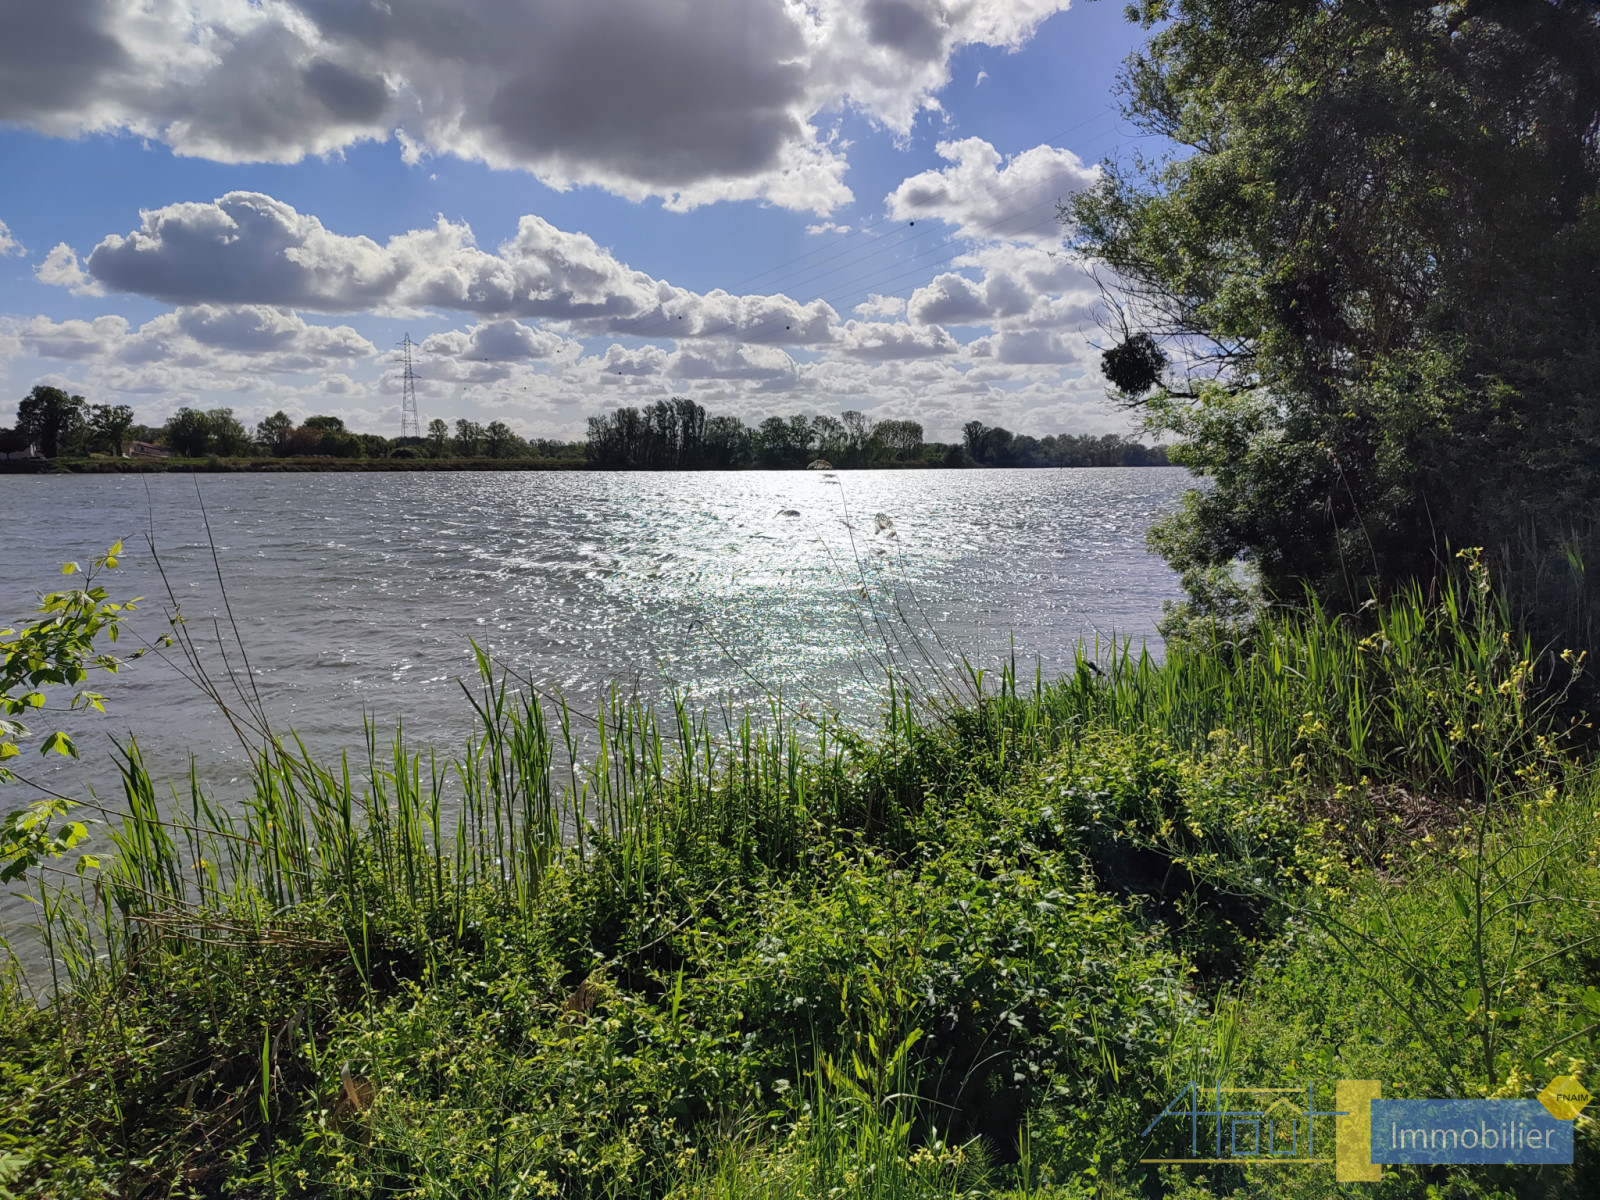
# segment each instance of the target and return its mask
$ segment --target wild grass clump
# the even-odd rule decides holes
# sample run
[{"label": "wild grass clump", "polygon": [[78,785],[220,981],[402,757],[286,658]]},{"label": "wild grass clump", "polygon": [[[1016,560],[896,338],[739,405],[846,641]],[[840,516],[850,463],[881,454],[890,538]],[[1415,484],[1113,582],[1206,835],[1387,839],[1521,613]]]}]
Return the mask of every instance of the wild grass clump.
[{"label": "wild grass clump", "polygon": [[[877,736],[775,708],[756,722],[612,700],[588,716],[519,686],[479,655],[474,734],[450,757],[371,730],[360,752],[327,762],[290,739],[263,739],[246,797],[210,797],[196,780],[163,800],[134,744],[122,756],[123,797],[98,871],[34,871],[43,964],[0,990],[0,1187],[44,1196],[805,1197],[1318,1195],[1319,1168],[1207,1169],[1203,1178],[1139,1161],[1173,1154],[1148,1121],[1188,1079],[1275,1084],[1383,1077],[1391,1095],[1532,1095],[1555,1072],[1587,1072],[1600,1016],[1598,777],[1556,726],[1555,693],[1472,563],[1465,579],[1378,605],[1362,627],[1317,611],[1267,617],[1250,644],[1186,643],[1159,661],[1126,645],[1087,648],[1062,680],[973,673],[966,703],[927,702],[897,687]],[[1489,1195],[1467,1168],[1393,1170],[1386,1196]],[[1583,1124],[1577,1165],[1507,1184],[1519,1195],[1576,1195],[1595,1178],[1593,1124]]]}]

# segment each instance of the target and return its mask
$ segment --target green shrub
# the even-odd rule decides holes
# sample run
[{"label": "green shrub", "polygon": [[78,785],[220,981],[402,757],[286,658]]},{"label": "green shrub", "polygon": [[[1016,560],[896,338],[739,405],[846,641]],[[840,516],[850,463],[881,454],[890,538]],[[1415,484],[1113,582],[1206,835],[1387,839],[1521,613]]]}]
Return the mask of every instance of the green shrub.
[{"label": "green shrub", "polygon": [[[1186,1079],[1288,1083],[1382,1077],[1392,1094],[1530,1095],[1557,1071],[1588,1072],[1600,1015],[1595,769],[1562,745],[1552,703],[1487,586],[1470,577],[1431,604],[1412,592],[1370,614],[1376,635],[1318,613],[1268,617],[1249,644],[1184,643],[1160,663],[1127,647],[1087,647],[1062,681],[971,674],[968,702],[927,704],[897,691],[880,735],[773,714],[717,734],[685,707],[658,713],[614,698],[597,713],[592,753],[579,753],[574,712],[519,692],[481,656],[476,735],[450,764],[370,736],[364,759],[317,762],[297,742],[270,741],[242,803],[190,792],[164,806],[135,746],[123,758],[124,800],[99,872],[31,875],[52,981],[40,1006],[17,974],[0,991],[0,1185],[26,1195],[743,1196],[1320,1196],[1329,1180],[1316,1169],[1156,1169],[1141,1130]],[[1443,1169],[1391,1171],[1383,1196],[1580,1195],[1596,1174],[1593,1122],[1581,1125],[1577,1165],[1524,1178]]]}]

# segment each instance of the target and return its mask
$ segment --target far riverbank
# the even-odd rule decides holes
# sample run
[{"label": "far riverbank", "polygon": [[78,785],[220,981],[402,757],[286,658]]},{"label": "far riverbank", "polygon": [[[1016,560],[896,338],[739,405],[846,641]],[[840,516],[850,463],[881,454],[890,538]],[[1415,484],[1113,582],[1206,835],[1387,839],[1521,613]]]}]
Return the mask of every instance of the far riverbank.
[{"label": "far riverbank", "polygon": [[28,459],[0,462],[0,474],[109,474],[191,472],[232,473],[446,471],[566,471],[587,469],[588,464],[580,459],[535,459],[447,458],[434,459],[301,457],[287,458],[249,457],[225,458],[210,456],[203,458],[152,458]]}]

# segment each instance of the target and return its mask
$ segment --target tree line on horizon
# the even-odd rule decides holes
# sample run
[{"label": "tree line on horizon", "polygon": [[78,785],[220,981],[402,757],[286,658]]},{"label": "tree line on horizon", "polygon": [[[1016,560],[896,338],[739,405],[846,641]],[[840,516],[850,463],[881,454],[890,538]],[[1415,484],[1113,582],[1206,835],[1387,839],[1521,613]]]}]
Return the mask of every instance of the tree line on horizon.
[{"label": "tree line on horizon", "polygon": [[590,418],[585,442],[522,438],[501,421],[430,420],[424,437],[392,438],[349,430],[340,416],[311,415],[298,422],[280,410],[250,429],[228,408],[180,408],[162,426],[139,425],[128,405],[94,405],[57,387],[38,384],[20,404],[14,429],[0,428],[0,453],[36,447],[45,458],[123,455],[135,441],[158,446],[181,458],[326,457],[345,459],[534,459],[581,460],[599,469],[801,469],[820,459],[835,467],[930,466],[1084,467],[1166,465],[1166,451],[1115,435],[1054,435],[1037,438],[970,420],[958,443],[926,442],[920,422],[899,419],[875,421],[863,414],[771,416],[753,427],[733,416],[709,416],[701,405],[683,396]]},{"label": "tree line on horizon", "polygon": [[965,426],[961,443],[926,442],[920,422],[901,419],[876,421],[855,410],[832,415],[771,416],[753,427],[732,416],[709,416],[703,407],[689,398],[676,397],[639,408],[626,407],[589,419],[586,457],[592,465],[605,468],[675,470],[759,468],[800,469],[820,461],[837,468],[909,466],[967,467],[978,466],[1072,467],[1166,465],[1165,450],[1113,435],[1056,435],[1037,438],[972,421]]},{"label": "tree line on horizon", "polygon": [[20,403],[14,428],[0,428],[0,453],[36,447],[45,458],[121,455],[136,441],[158,446],[181,458],[326,457],[345,459],[410,458],[582,459],[584,443],[544,439],[524,439],[502,422],[455,421],[453,428],[440,418],[430,422],[425,437],[397,438],[351,431],[340,416],[310,415],[298,423],[281,410],[262,420],[251,431],[227,406],[205,410],[184,406],[159,426],[137,424],[130,406],[91,405],[82,397],[49,385],[39,385]]}]

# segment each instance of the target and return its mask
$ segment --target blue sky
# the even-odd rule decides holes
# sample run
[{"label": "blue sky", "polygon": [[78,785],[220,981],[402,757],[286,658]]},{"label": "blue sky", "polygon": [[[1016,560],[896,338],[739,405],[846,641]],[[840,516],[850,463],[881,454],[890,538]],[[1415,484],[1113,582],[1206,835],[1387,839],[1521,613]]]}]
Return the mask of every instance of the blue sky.
[{"label": "blue sky", "polygon": [[1150,147],[1116,113],[1114,78],[1143,33],[1123,20],[1121,4],[1019,0],[166,0],[60,0],[11,6],[0,61],[0,364],[8,397],[48,380],[102,402],[130,403],[151,424],[183,405],[230,406],[249,424],[273,411],[339,413],[356,429],[399,432],[396,341],[417,339],[422,417],[501,419],[527,434],[578,438],[589,414],[677,394],[749,420],[796,410],[914,418],[939,438],[972,417],[1036,433],[1125,431],[1097,375],[1095,287],[1062,246],[1053,203],[1092,182],[1098,160]]}]

